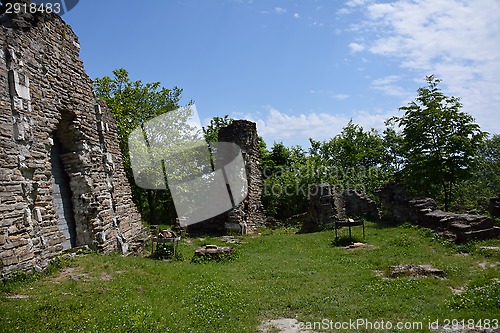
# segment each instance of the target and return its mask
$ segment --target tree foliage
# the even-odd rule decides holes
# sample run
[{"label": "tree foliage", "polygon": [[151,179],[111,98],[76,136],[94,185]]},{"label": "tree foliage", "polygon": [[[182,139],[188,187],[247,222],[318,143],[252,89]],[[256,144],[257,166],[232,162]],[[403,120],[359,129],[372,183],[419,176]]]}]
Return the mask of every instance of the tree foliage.
[{"label": "tree foliage", "polygon": [[128,137],[133,130],[144,125],[147,121],[161,114],[178,109],[182,91],[178,86],[171,89],[163,88],[159,82],[143,84],[141,80],[131,81],[128,73],[124,68],[113,70],[113,77],[105,76],[94,81],[94,91],[98,97],[104,100],[116,119],[120,148],[122,153],[124,168],[132,189],[133,199],[142,215],[151,224],[171,223],[176,216],[170,193],[166,191],[160,191],[146,190],[139,187],[135,184],[130,162],[130,158],[128,146]]},{"label": "tree foliage", "polygon": [[399,108],[406,113],[401,117],[395,117],[394,121],[402,128],[402,150],[405,164],[402,173],[404,180],[416,193],[430,195],[435,197],[442,195],[445,209],[448,210],[453,197],[454,185],[472,176],[479,159],[479,150],[485,137],[485,133],[481,131],[479,126],[474,123],[474,118],[462,111],[462,105],[458,97],[446,97],[438,87],[440,80],[431,75],[426,78],[428,86],[418,89],[418,97],[407,105]]},{"label": "tree foliage", "polygon": [[297,148],[290,148],[276,142],[270,150],[263,149],[262,165],[266,188],[264,202],[267,210],[280,219],[305,211],[308,203],[308,190],[311,185],[326,183],[333,185],[339,190],[359,190],[373,195],[378,187],[389,181],[403,182],[413,194],[433,197],[448,210],[454,205],[454,209],[485,211],[488,198],[500,192],[500,135],[495,135],[487,139],[487,134],[482,132],[471,116],[463,112],[459,98],[444,95],[438,86],[441,81],[431,75],[426,78],[427,86],[420,88],[416,99],[400,109],[405,115],[389,119],[383,132],[372,130],[368,131],[350,121],[339,134],[326,141],[317,141],[310,139],[310,147],[307,152]]},{"label": "tree foliage", "polygon": [[383,167],[387,159],[386,144],[382,136],[375,130],[366,131],[360,126],[350,121],[342,131],[332,139],[324,141],[317,141],[310,139],[311,146],[307,152],[298,146],[289,148],[280,143],[275,143],[270,150],[264,152],[261,164],[265,181],[264,204],[268,212],[279,218],[284,218],[307,211],[310,187],[317,184],[326,183],[333,185],[339,190],[354,190],[370,192],[391,179],[391,175]]},{"label": "tree foliage", "polygon": [[211,143],[219,141],[218,140],[218,134],[220,129],[226,127],[231,124],[234,120],[234,119],[228,117],[228,115],[223,116],[225,117],[220,117],[216,116],[211,119],[209,125],[203,128],[203,132],[204,132],[207,143]]}]

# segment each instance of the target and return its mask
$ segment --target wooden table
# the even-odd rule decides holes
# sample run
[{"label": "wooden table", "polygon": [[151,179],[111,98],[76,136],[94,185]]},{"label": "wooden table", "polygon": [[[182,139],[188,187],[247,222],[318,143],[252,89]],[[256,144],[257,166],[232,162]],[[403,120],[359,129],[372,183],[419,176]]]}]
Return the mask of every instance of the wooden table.
[{"label": "wooden table", "polygon": [[336,239],[338,239],[338,232],[337,230],[342,227],[348,227],[349,229],[349,238],[352,239],[352,235],[351,228],[353,226],[362,226],[363,232],[363,240],[365,237],[365,232],[364,219],[358,220],[348,219],[350,220],[342,221],[335,221],[335,229]]}]

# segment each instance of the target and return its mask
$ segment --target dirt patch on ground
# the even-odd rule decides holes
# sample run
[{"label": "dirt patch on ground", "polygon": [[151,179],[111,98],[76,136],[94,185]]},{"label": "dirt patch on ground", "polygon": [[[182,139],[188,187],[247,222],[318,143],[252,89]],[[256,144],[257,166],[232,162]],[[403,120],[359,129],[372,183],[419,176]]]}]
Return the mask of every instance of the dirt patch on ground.
[{"label": "dirt patch on ground", "polygon": [[[113,279],[113,276],[103,271],[98,277],[92,276],[82,272],[82,268],[78,267],[68,267],[61,270],[58,275],[49,280],[55,283],[60,283],[64,281],[70,280],[77,281],[89,281],[98,279],[102,281],[109,281]],[[126,271],[119,271],[115,273],[121,274]]]},{"label": "dirt patch on ground", "polygon": [[68,267],[61,270],[58,275],[50,279],[52,282],[56,283],[60,283],[67,280],[81,281],[82,280],[90,280],[90,277],[86,274],[81,273],[82,268]]},{"label": "dirt patch on ground", "polygon": [[101,273],[100,278],[100,280],[104,281],[108,281],[112,280],[112,276],[110,274],[106,273],[102,272],[104,273]]}]

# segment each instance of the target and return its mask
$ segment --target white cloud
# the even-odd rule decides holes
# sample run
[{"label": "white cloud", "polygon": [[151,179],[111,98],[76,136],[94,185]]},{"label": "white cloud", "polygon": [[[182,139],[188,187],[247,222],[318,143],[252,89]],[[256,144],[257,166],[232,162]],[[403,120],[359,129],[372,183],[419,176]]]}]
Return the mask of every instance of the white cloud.
[{"label": "white cloud", "polygon": [[396,75],[388,75],[390,76],[383,77],[372,81],[372,88],[377,90],[388,96],[393,96],[404,97],[408,98],[413,94],[406,91],[398,82],[401,81],[401,77]]},{"label": "white cloud", "polygon": [[275,13],[281,14],[286,12],[287,10],[285,8],[281,7],[275,7],[274,10]]},{"label": "white cloud", "polygon": [[356,52],[360,52],[364,50],[365,48],[366,47],[362,44],[357,43],[353,42],[348,45],[351,50],[351,52],[355,53]]},{"label": "white cloud", "polygon": [[[327,113],[319,113],[313,112],[305,114],[291,115],[283,112],[271,106],[267,106],[268,111],[265,116],[258,119],[251,115],[246,115],[245,118],[256,122],[259,135],[262,135],[267,144],[271,145],[275,142],[283,141],[284,144],[290,146],[298,144],[305,148],[309,147],[308,139],[312,138],[315,140],[326,140],[335,136],[347,125],[351,117],[338,113],[334,115]],[[367,130],[374,128],[380,130],[384,128],[384,122],[395,114],[378,112],[358,111],[352,116],[353,122],[360,125]]]},{"label": "white cloud", "polygon": [[[494,0],[430,0],[416,1],[398,0],[390,3],[367,4],[366,9],[368,21],[357,25],[359,34],[374,33],[370,40],[366,35],[364,39],[374,41],[365,46],[371,53],[392,58],[399,62],[400,66],[407,69],[421,81],[425,75],[434,74],[443,80],[443,89],[446,94],[461,97],[464,105],[464,110],[474,116],[484,130],[499,133],[500,113],[497,109],[500,102],[500,45],[500,1]],[[403,91],[391,90],[391,83],[381,84],[374,81],[373,84],[376,89],[399,96]],[[351,6],[360,1],[350,1]]]},{"label": "white cloud", "polygon": [[350,96],[351,95],[340,93],[336,93],[332,91],[328,90],[324,90],[320,89],[322,90],[309,90],[310,94],[323,95],[325,95],[334,99],[339,100],[345,100],[349,98]]},{"label": "white cloud", "polygon": [[348,8],[343,8],[339,9],[336,13],[338,15],[346,15],[352,13],[352,10]]},{"label": "white cloud", "polygon": [[350,7],[355,7],[363,5],[368,1],[366,0],[350,0],[346,2],[346,5]]},{"label": "white cloud", "polygon": [[[295,115],[289,115],[269,106],[267,114],[264,119],[256,119],[257,127],[259,134],[262,135],[268,144],[281,141],[288,145],[294,145],[298,144],[306,146],[309,137],[319,140],[326,139],[338,133],[341,129],[350,120],[341,115],[335,116],[324,113],[315,113]],[[248,118],[252,118],[249,114]]]},{"label": "white cloud", "polygon": [[346,94],[344,94],[338,93],[340,94],[336,94],[332,96],[334,99],[339,100],[345,100],[349,98],[350,96]]},{"label": "white cloud", "polygon": [[297,19],[300,18],[300,14],[299,13],[295,13],[294,12],[293,17]]}]

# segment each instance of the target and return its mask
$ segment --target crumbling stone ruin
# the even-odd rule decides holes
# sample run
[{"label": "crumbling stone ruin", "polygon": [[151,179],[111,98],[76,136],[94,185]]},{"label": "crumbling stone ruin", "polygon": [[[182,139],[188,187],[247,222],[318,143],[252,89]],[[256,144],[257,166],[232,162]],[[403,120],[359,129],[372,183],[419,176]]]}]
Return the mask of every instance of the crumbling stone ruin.
[{"label": "crumbling stone ruin", "polygon": [[413,198],[409,196],[402,185],[394,183],[390,183],[380,188],[378,195],[381,202],[383,218],[389,220],[400,222],[411,222],[421,226],[435,230],[451,241],[459,243],[466,242],[473,239],[485,239],[494,238],[500,236],[500,227],[495,226],[493,221],[490,217],[486,216],[466,214],[457,214],[438,210],[436,202],[430,198]]},{"label": "crumbling stone ruin", "polygon": [[490,200],[490,204],[489,209],[492,216],[496,217],[500,217],[500,195],[499,195],[495,198],[491,198]]},{"label": "crumbling stone ruin", "polygon": [[38,12],[34,14],[0,14],[0,29],[0,274],[4,275],[16,269],[44,269],[51,258],[72,247],[86,246],[107,251],[118,250],[124,253],[145,235],[140,217],[132,201],[130,189],[124,173],[117,137],[115,120],[103,103],[93,95],[91,79],[87,76],[79,56],[80,45],[77,37],[58,15]]},{"label": "crumbling stone ruin", "polygon": [[340,192],[335,189],[335,187],[327,184],[323,184],[310,187],[310,205],[306,222],[310,228],[314,228],[334,225],[336,221],[346,221],[349,217],[364,218],[375,220],[379,220],[379,211],[376,203],[361,192],[353,190],[348,190]]},{"label": "crumbling stone ruin", "polygon": [[438,210],[436,202],[430,198],[411,198],[401,184],[391,183],[378,189],[379,205],[362,193],[353,190],[340,192],[336,191],[333,186],[326,184],[314,186],[310,189],[310,206],[306,223],[306,228],[318,228],[334,225],[336,221],[345,221],[349,218],[357,218],[361,217],[375,221],[381,219],[399,222],[411,222],[421,226],[435,230],[451,241],[459,243],[466,242],[473,239],[488,239],[500,236],[500,227],[495,226],[493,220],[487,216],[451,213]]},{"label": "crumbling stone ruin", "polygon": [[247,120],[234,120],[231,124],[219,130],[218,137],[218,142],[230,142],[235,143],[241,148],[245,166],[248,185],[248,194],[246,198],[232,210],[216,217],[200,223],[189,226],[188,230],[193,233],[201,232],[218,233],[223,234],[229,231],[247,233],[251,234],[256,231],[257,227],[264,225],[266,221],[265,212],[261,200],[263,185],[263,181],[261,172],[259,168],[260,159],[259,138],[257,132],[255,123]]},{"label": "crumbling stone ruin", "polygon": [[218,139],[221,142],[233,142],[240,146],[244,160],[248,185],[248,194],[244,201],[238,205],[238,207],[229,212],[227,220],[225,224],[225,229],[234,229],[240,226],[244,228],[243,232],[253,233],[257,227],[264,225],[266,219],[264,209],[261,200],[263,185],[263,181],[261,172],[259,168],[260,156],[259,139],[255,123],[247,120],[235,120],[228,126],[219,130]]}]

